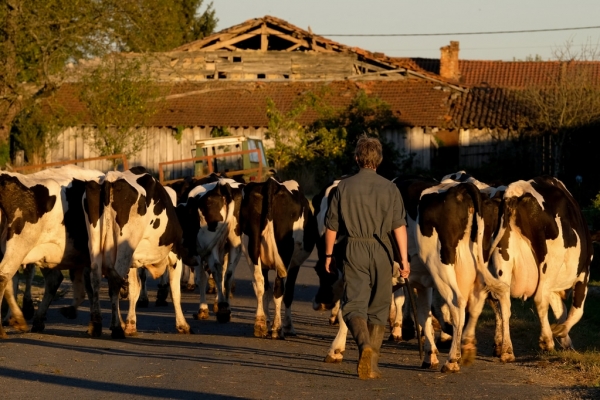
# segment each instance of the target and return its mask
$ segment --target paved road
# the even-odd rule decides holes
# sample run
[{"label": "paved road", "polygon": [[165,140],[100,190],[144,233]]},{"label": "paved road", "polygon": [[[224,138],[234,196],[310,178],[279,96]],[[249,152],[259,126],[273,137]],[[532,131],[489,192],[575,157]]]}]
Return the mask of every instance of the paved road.
[{"label": "paved road", "polygon": [[474,366],[452,375],[418,369],[420,362],[415,341],[399,344],[385,343],[382,352],[383,380],[361,381],[355,377],[357,350],[353,343],[348,344],[345,363],[333,365],[322,362],[337,329],[328,325],[327,314],[313,312],[310,301],[317,288],[313,254],[299,274],[293,313],[298,336],[282,341],[253,338],[254,301],[249,270],[243,257],[236,273],[237,286],[233,306],[232,323],[218,324],[212,314],[208,321],[193,321],[190,316],[197,308],[199,294],[184,293],[182,306],[195,335],[179,335],[175,333],[173,307],[142,309],[138,315],[139,336],[122,340],[112,340],[108,328],[110,307],[105,295],[102,303],[104,314],[104,332],[101,338],[87,338],[84,333],[89,315],[86,301],[76,321],[65,320],[58,312],[58,308],[69,303],[70,294],[55,303],[49,313],[45,334],[19,334],[9,330],[9,339],[0,342],[0,388],[5,399],[69,398],[114,399],[130,398],[220,399],[317,398],[356,399],[397,398],[452,398],[525,399],[546,398],[557,393],[557,389],[545,383],[544,377],[521,365],[503,365],[488,357],[478,357]]}]

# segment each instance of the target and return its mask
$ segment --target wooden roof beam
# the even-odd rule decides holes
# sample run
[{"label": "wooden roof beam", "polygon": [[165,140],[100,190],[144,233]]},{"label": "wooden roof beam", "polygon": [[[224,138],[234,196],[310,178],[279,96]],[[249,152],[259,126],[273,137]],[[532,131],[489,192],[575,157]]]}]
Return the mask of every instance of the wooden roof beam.
[{"label": "wooden roof beam", "polygon": [[262,27],[242,35],[241,35],[225,41],[216,43],[201,50],[204,51],[212,51],[217,50],[221,48],[235,44],[255,36],[262,33]]},{"label": "wooden roof beam", "polygon": [[267,27],[266,23],[263,23],[261,27],[261,51],[266,52],[268,49],[268,36]]},{"label": "wooden roof beam", "polygon": [[308,48],[309,46],[308,42],[302,39],[297,38],[293,36],[280,32],[282,31],[275,30],[271,28],[267,28],[267,33],[271,35],[277,36],[279,37]]}]

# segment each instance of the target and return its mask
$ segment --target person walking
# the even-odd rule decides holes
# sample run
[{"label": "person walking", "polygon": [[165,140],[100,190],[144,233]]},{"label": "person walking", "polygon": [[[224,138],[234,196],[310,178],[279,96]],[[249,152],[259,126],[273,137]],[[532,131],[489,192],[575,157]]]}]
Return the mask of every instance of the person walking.
[{"label": "person walking", "polygon": [[345,244],[344,258],[336,261],[342,263],[344,275],[344,294],[342,300],[342,315],[359,349],[359,358],[357,372],[360,379],[380,378],[381,374],[378,364],[386,323],[391,303],[392,285],[393,252],[389,234],[393,233],[401,259],[400,274],[404,279],[408,278],[410,271],[407,254],[406,214],[400,193],[395,184],[376,173],[377,168],[383,160],[381,142],[377,139],[363,135],[358,140],[355,151],[355,159],[360,169],[357,174],[342,180],[332,198],[325,220],[326,229],[325,240],[325,268],[330,272],[337,232],[345,232],[348,238]]}]

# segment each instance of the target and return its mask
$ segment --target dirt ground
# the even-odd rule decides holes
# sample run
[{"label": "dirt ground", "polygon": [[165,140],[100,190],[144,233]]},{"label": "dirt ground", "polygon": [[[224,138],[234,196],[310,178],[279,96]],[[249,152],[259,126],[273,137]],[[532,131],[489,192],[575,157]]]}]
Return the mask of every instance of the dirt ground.
[{"label": "dirt ground", "polygon": [[[105,291],[103,297],[104,332],[101,338],[89,338],[84,334],[89,316],[88,302],[84,303],[76,320],[65,320],[57,310],[70,302],[70,293],[53,303],[43,334],[9,332],[9,339],[0,342],[0,383],[3,398],[96,398],[109,399],[136,398],[211,399],[330,398],[342,399],[427,398],[546,399],[599,398],[600,393],[587,389],[577,389],[576,375],[565,373],[560,367],[531,355],[517,355],[517,363],[503,364],[486,355],[491,348],[491,343],[480,343],[480,354],[472,367],[465,367],[457,374],[443,374],[438,371],[421,370],[416,340],[400,343],[385,342],[382,351],[382,380],[360,381],[355,377],[357,350],[350,338],[343,364],[325,364],[323,360],[338,328],[328,325],[327,314],[312,311],[311,299],[316,291],[317,279],[313,269],[314,253],[299,273],[293,314],[297,336],[278,341],[253,338],[255,303],[249,270],[243,257],[236,273],[236,291],[232,303],[232,322],[220,325],[212,315],[207,321],[194,321],[190,316],[198,307],[199,293],[184,293],[182,306],[195,335],[176,335],[172,306],[161,308],[154,307],[155,290],[150,290],[151,304],[148,309],[138,309],[138,336],[119,340],[111,339],[108,327],[110,307]],[[444,361],[447,355],[442,352],[440,360]],[[62,287],[69,292],[68,282]]]}]

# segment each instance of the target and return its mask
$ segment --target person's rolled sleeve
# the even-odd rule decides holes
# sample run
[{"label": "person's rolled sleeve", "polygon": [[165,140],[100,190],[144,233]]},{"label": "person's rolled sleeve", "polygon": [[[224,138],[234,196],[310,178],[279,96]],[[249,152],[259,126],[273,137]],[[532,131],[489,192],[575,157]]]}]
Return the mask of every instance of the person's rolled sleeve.
[{"label": "person's rolled sleeve", "polygon": [[395,192],[393,206],[393,214],[392,229],[396,229],[402,226],[406,225],[406,213],[402,198],[399,190],[395,188]]},{"label": "person's rolled sleeve", "polygon": [[332,197],[332,199],[327,212],[325,219],[325,227],[333,231],[338,232],[339,228],[339,199],[340,197],[339,190],[336,190]]}]

